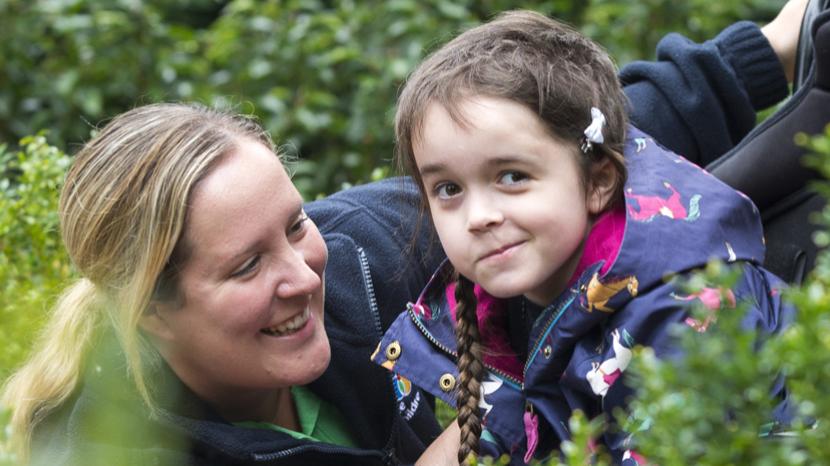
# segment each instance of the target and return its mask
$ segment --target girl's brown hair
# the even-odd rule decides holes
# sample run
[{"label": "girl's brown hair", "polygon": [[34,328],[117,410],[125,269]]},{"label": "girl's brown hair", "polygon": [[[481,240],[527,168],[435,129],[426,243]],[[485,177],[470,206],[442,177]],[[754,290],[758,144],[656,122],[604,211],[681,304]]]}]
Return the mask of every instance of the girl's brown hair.
[{"label": "girl's brown hair", "polygon": [[[411,75],[400,94],[395,121],[397,166],[416,180],[424,200],[426,192],[414,158],[414,148],[422,138],[423,124],[428,108],[434,104],[442,106],[458,125],[466,125],[465,116],[460,109],[466,99],[475,96],[502,98],[524,105],[538,116],[553,138],[572,145],[574,154],[579,156],[583,186],[591,186],[589,177],[594,164],[609,161],[615,175],[614,194],[606,208],[622,200],[626,171],[622,153],[627,124],[626,100],[618,80],[613,62],[601,47],[567,25],[534,12],[516,11],[501,14],[490,22],[466,31],[429,56]],[[456,312],[457,326],[459,382],[457,394],[459,413],[458,420],[462,434],[459,461],[463,463],[471,452],[477,453],[481,424],[478,406],[481,379],[484,372],[478,338],[475,297],[469,280],[459,276],[456,291],[458,306]],[[597,107],[605,116],[607,123],[603,130],[604,142],[583,151],[584,130],[591,124],[591,107]],[[422,212],[429,208],[422,201]]]}]

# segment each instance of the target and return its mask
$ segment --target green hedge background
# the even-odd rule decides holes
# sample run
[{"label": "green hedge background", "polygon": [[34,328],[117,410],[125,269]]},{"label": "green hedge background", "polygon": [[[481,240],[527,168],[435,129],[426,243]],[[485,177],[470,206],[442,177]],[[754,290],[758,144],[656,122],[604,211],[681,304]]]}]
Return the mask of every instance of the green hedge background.
[{"label": "green hedge background", "polygon": [[619,63],[652,56],[657,40],[668,31],[679,31],[696,40],[707,39],[738,18],[764,22],[774,17],[784,0],[551,0],[545,1],[471,0],[261,0],[0,0],[0,140],[13,145],[21,138],[48,129],[47,140],[71,153],[98,123],[134,105],[164,100],[195,100],[209,104],[232,104],[243,112],[257,114],[288,153],[297,156],[296,181],[303,194],[312,197],[369,179],[376,170],[386,171],[392,147],[391,119],[396,92],[404,77],[425,54],[461,30],[508,8],[531,8],[572,23],[606,46]]}]

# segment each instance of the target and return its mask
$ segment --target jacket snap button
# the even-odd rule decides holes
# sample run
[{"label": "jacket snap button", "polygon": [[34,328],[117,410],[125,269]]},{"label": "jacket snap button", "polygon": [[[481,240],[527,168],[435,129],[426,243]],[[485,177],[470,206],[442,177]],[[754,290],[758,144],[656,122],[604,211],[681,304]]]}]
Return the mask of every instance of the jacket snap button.
[{"label": "jacket snap button", "polygon": [[550,345],[546,345],[543,350],[543,353],[546,359],[551,357],[552,352],[552,348]]},{"label": "jacket snap button", "polygon": [[388,345],[385,352],[388,360],[392,361],[396,360],[400,357],[401,353],[401,349],[400,344],[396,339]]},{"label": "jacket snap button", "polygon": [[454,376],[450,373],[446,373],[442,375],[439,381],[440,388],[445,392],[449,392],[453,390],[456,384],[456,380]]}]

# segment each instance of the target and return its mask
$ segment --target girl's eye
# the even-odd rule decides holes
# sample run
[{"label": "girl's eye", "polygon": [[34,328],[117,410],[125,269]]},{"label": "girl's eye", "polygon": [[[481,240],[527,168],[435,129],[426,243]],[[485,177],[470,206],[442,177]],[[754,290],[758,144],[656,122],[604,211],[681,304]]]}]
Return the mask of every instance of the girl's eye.
[{"label": "girl's eye", "polygon": [[440,199],[449,199],[461,193],[461,188],[457,184],[449,182],[445,182],[438,185],[434,188],[434,192],[436,196]]},{"label": "girl's eye", "polygon": [[243,277],[248,275],[255,270],[260,262],[261,257],[260,255],[256,255],[249,260],[240,268],[231,274],[231,277],[237,278],[238,277]]},{"label": "girl's eye", "polygon": [[501,174],[499,178],[499,182],[503,184],[510,185],[521,183],[529,178],[526,174],[518,171],[509,171]]},{"label": "girl's eye", "polygon": [[303,211],[298,219],[295,223],[290,226],[288,234],[295,234],[303,231],[309,218],[305,212]]}]

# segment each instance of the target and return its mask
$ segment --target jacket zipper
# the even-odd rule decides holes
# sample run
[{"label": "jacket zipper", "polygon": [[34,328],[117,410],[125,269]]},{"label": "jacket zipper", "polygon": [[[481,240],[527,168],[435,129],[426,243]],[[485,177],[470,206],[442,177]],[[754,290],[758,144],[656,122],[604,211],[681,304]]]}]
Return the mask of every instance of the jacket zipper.
[{"label": "jacket zipper", "polygon": [[[446,353],[451,354],[456,360],[458,356],[455,351],[453,351],[433,337],[420,320],[414,313],[414,305],[411,303],[407,303],[407,311],[411,319],[424,336],[434,345]],[[498,369],[487,364],[483,364],[489,371],[498,375],[504,379],[513,383],[518,386],[523,387],[523,383],[514,377]]]},{"label": "jacket zipper", "polygon": [[376,457],[381,460],[385,464],[390,464],[387,460],[389,454],[385,452],[377,450],[371,450],[342,447],[319,443],[307,444],[272,453],[262,454],[253,454],[254,461],[269,461],[287,457],[307,451],[318,451],[326,453],[341,455],[347,455],[356,457],[365,456]]},{"label": "jacket zipper", "polygon": [[[368,261],[365,251],[362,247],[357,246],[357,250],[366,293],[368,297],[370,308],[375,326],[376,332],[376,338],[379,342],[383,336],[382,324],[380,320],[379,311]],[[394,456],[394,447],[398,434],[399,425],[398,424],[399,419],[392,423],[392,430],[385,449],[387,456]],[[390,398],[391,404],[392,412],[396,412],[397,408],[397,403],[394,398]],[[393,383],[390,372],[389,379],[389,384]]]},{"label": "jacket zipper", "polygon": [[363,248],[358,246],[357,245],[357,250],[359,257],[361,270],[364,280],[365,290],[369,299],[370,308],[372,312],[373,320],[377,334],[375,335],[380,338],[383,335],[376,298],[367,257]]},{"label": "jacket zipper", "polygon": [[[522,372],[525,375],[530,365],[538,353],[538,351],[545,339],[547,334],[549,334],[560,318],[574,300],[576,296],[573,296],[563,303],[562,303],[557,311],[551,314],[543,328],[545,329],[535,343],[533,348],[528,357]],[[524,385],[522,383],[522,389],[524,389]]]}]

